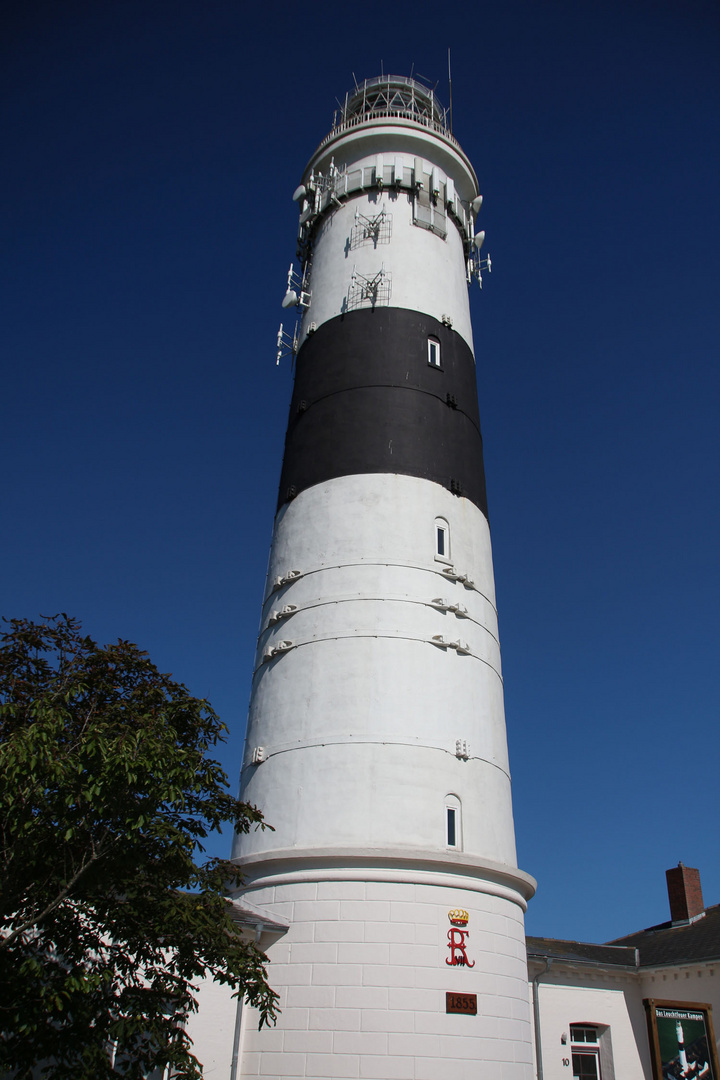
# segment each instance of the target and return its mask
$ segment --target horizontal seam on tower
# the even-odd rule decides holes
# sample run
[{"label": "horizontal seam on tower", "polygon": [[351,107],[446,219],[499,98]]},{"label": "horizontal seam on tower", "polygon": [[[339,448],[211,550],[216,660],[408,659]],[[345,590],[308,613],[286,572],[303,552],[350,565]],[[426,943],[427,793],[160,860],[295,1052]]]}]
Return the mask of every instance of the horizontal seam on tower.
[{"label": "horizontal seam on tower", "polygon": [[[267,668],[269,662],[279,659],[287,653],[305,646],[328,641],[368,639],[410,641],[430,645],[434,648],[452,652],[456,651],[451,642],[436,642],[424,637],[412,637],[406,634],[376,633],[368,630],[355,633],[335,634],[315,637],[302,641],[292,642],[267,660],[263,659],[253,672],[253,677]],[[459,654],[476,660],[483,664],[496,674],[502,684],[502,674],[488,661],[468,650]]]},{"label": "horizontal seam on tower", "polygon": [[[401,384],[365,384],[349,387],[326,393],[314,399],[306,407],[300,415],[306,415],[313,406],[332,397],[358,390],[367,389],[394,389],[412,391],[433,398],[449,408],[446,399],[427,390]],[[459,406],[453,406],[452,411],[465,417],[475,429],[482,440],[481,430],[479,426],[466,411]],[[299,419],[295,416],[295,423],[299,423]]]},{"label": "horizontal seam on tower", "polygon": [[[453,584],[457,583],[453,579],[448,577],[446,573],[435,566],[425,566],[417,564],[410,564],[402,562],[361,560],[363,561],[335,564],[329,564],[303,571],[300,577],[291,579],[268,594],[262,604],[263,612],[267,603],[283,589],[308,576],[328,570],[350,568],[362,566],[380,566],[402,568],[422,571],[435,574],[447,583]],[[488,596],[472,585],[469,589],[485,599],[497,616],[497,608]],[[464,589],[469,587],[463,583]]]},{"label": "horizontal seam on tower", "polygon": [[[411,742],[406,740],[358,738],[349,737],[345,739],[322,738],[296,745],[287,745],[274,750],[269,750],[265,747],[266,756],[264,762],[273,757],[291,752],[326,746],[368,745],[413,747],[441,752],[453,758],[458,760],[456,753],[442,746],[418,742]],[[478,755],[470,755],[462,761],[480,761],[496,769],[509,779],[510,775],[509,770],[488,758]],[[248,761],[242,768],[257,767],[252,761]]]},{"label": "horizontal seam on tower", "polygon": [[[267,625],[258,635],[258,639],[264,634],[278,626],[288,624],[291,619],[300,612],[334,604],[358,602],[405,603],[431,608],[439,612],[444,610],[437,607],[430,600],[419,600],[402,597],[376,596],[349,596],[339,598],[322,600],[300,606],[294,611],[287,613],[275,623]],[[467,613],[456,617],[473,624],[486,632],[499,647],[499,639],[491,630],[478,620]],[[448,609],[451,614],[456,614],[452,609]]]}]

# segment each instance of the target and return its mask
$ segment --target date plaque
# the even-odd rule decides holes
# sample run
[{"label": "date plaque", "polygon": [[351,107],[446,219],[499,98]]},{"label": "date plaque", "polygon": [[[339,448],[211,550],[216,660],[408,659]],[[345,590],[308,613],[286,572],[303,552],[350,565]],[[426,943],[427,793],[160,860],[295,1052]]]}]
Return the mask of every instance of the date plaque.
[{"label": "date plaque", "polygon": [[477,994],[446,992],[446,1013],[459,1013],[467,1015],[477,1015]]}]

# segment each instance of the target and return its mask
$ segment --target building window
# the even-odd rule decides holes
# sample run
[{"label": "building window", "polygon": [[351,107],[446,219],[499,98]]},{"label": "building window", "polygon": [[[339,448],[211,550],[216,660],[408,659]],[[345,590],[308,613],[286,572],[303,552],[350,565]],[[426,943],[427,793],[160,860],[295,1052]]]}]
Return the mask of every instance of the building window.
[{"label": "building window", "polygon": [[440,345],[438,340],[434,338],[428,338],[428,364],[436,368],[441,368]]},{"label": "building window", "polygon": [[589,1025],[571,1025],[570,1030],[573,1080],[601,1080],[600,1063],[600,1050],[597,1027]]},{"label": "building window", "polygon": [[449,563],[451,559],[450,546],[450,531],[448,522],[443,518],[436,518],[434,523],[435,535],[435,559],[442,562]]},{"label": "building window", "polygon": [[571,1043],[589,1043],[598,1044],[598,1037],[597,1028],[591,1026],[571,1025]]},{"label": "building window", "polygon": [[599,1080],[598,1055],[594,1053],[577,1053],[572,1051],[572,1060],[573,1080]]},{"label": "building window", "polygon": [[445,813],[446,847],[458,850],[462,848],[461,825],[461,817],[460,800],[454,795],[447,795],[445,802]]}]

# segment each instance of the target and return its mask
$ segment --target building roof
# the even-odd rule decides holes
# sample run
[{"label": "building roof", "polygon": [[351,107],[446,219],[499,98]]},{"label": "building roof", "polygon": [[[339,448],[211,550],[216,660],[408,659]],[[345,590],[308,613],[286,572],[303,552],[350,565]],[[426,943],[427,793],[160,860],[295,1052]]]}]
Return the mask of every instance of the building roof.
[{"label": "building roof", "polygon": [[679,923],[666,922],[602,944],[597,944],[530,936],[526,938],[528,960],[557,960],[573,963],[629,968],[642,968],[678,965],[699,962],[720,961],[720,903],[707,908],[703,914],[685,922]]},{"label": "building roof", "polygon": [[248,929],[279,933],[285,933],[290,925],[289,920],[285,918],[269,912],[252,904],[243,897],[229,901],[230,909],[230,916],[234,924],[241,929]]},{"label": "building roof", "polygon": [[649,967],[715,960],[720,960],[720,904],[706,908],[705,913],[688,922],[676,923],[666,922],[617,939],[609,944],[613,946],[629,946],[639,949],[641,967]]},{"label": "building roof", "polygon": [[634,947],[606,944],[594,944],[590,943],[529,936],[526,940],[528,959],[550,959],[576,963],[637,969],[636,951]]}]

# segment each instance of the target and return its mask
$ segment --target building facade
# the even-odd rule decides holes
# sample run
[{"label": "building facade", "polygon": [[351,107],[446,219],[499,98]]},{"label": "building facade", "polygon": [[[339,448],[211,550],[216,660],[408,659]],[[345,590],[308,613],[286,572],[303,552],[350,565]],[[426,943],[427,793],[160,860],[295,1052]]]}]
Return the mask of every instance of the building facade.
[{"label": "building facade", "polygon": [[533,1014],[536,1076],[541,1080],[693,1080],[718,1080],[718,1048],[712,1019],[720,1014],[720,905],[704,908],[698,870],[680,865],[667,872],[671,920],[603,945],[527,937],[528,967]]}]

